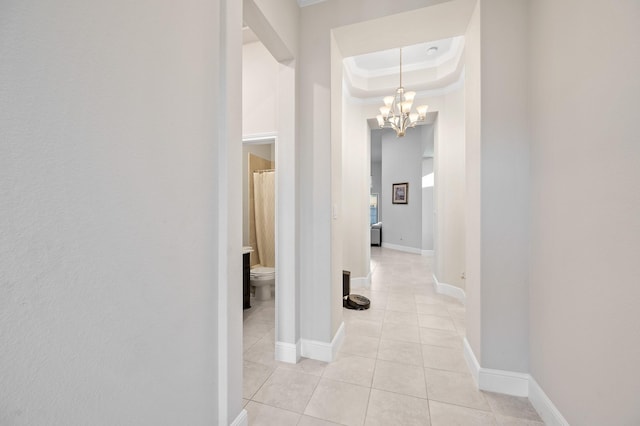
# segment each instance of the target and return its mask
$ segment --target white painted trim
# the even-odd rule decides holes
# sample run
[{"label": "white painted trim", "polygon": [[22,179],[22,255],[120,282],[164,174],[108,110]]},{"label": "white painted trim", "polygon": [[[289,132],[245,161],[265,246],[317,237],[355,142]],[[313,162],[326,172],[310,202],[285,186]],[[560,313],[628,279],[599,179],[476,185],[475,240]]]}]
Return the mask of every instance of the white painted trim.
[{"label": "white painted trim", "polygon": [[471,374],[475,382],[477,386],[479,382],[479,377],[480,365],[472,350],[468,341],[466,337],[463,340],[463,354],[466,361]]},{"label": "white painted trim", "polygon": [[289,343],[283,342],[276,342],[275,347],[275,359],[278,361],[294,364],[298,362],[301,356],[301,345],[299,340],[296,344]]},{"label": "white painted trim", "polygon": [[434,286],[435,291],[439,294],[441,294],[456,298],[463,303],[465,303],[466,297],[465,291],[458,287],[450,284],[439,282],[435,274],[433,274]]},{"label": "white painted trim", "polygon": [[528,397],[529,382],[530,374],[499,370],[489,369],[480,367],[480,365],[467,339],[465,337],[463,344],[464,356],[473,377],[479,389],[487,391],[522,397]]},{"label": "white painted trim", "polygon": [[435,252],[433,251],[435,250],[422,250],[421,253],[422,256],[433,257]]},{"label": "white painted trim", "polygon": [[421,249],[399,245],[382,242],[382,247],[399,251],[406,252],[414,254],[421,254]]},{"label": "white painted trim", "polygon": [[278,137],[278,132],[268,132],[266,133],[254,134],[243,136],[242,142],[244,145],[261,144],[266,144],[275,143]]},{"label": "white painted trim", "polygon": [[[464,84],[464,65],[456,81],[451,83],[448,85],[441,88],[434,89],[420,90],[416,91],[416,99],[437,97],[445,95],[462,89]],[[367,105],[380,105],[380,94],[374,92],[374,94],[369,96],[363,97],[352,94],[348,82],[345,82],[346,88],[342,88],[345,93],[345,98],[350,102],[354,104]]]},{"label": "white painted trim", "polygon": [[530,378],[529,374],[500,370],[481,368],[479,372],[479,388],[483,390],[510,395],[522,397],[528,396],[529,378]]},{"label": "white painted trim", "polygon": [[480,390],[482,390],[516,396],[527,397],[546,425],[555,426],[569,426],[569,424],[535,380],[530,374],[482,368],[474,354],[468,340],[464,337],[463,344],[464,356],[473,378]]},{"label": "white painted trim", "polygon": [[331,343],[322,342],[313,340],[301,339],[301,354],[303,357],[326,362],[331,362],[335,360],[337,352],[343,342],[345,334],[344,327],[344,323],[341,323]]},{"label": "white painted trim", "polygon": [[528,398],[546,425],[553,426],[569,426],[568,421],[564,418],[560,412],[550,399],[538,384],[534,378],[530,376],[529,383],[529,393]]},{"label": "white painted trim", "polygon": [[249,425],[248,420],[248,414],[245,408],[240,413],[230,425],[231,426],[247,426]]},{"label": "white painted trim", "polygon": [[365,277],[360,277],[351,279],[350,284],[351,282],[351,288],[370,288],[371,286],[371,270],[368,275]]}]

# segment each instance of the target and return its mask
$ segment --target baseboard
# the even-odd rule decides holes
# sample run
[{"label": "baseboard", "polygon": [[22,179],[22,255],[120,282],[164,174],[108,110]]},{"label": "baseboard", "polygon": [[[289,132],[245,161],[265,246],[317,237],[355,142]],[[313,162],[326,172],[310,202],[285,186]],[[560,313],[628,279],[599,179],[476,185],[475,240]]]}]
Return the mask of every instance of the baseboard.
[{"label": "baseboard", "polygon": [[338,350],[342,344],[345,335],[344,328],[344,323],[341,323],[331,343],[316,341],[315,340],[301,339],[301,354],[303,357],[326,362],[331,362],[335,359]]},{"label": "baseboard", "polygon": [[527,397],[546,425],[555,426],[569,426],[569,424],[535,380],[530,374],[482,368],[474,354],[466,337],[463,343],[464,356],[476,384],[480,390],[493,392],[522,397]]},{"label": "baseboard", "polygon": [[275,347],[275,360],[294,364],[298,362],[301,356],[301,345],[299,340],[297,344],[281,342],[276,342]]},{"label": "baseboard", "polygon": [[230,425],[231,426],[247,426],[249,425],[248,420],[248,414],[247,412],[244,408],[240,413]]},{"label": "baseboard", "polygon": [[557,408],[538,384],[534,378],[530,376],[529,385],[529,393],[528,398],[546,425],[555,426],[569,426],[569,422],[565,419]]},{"label": "baseboard", "polygon": [[367,289],[371,287],[371,272],[369,272],[369,274],[365,277],[352,278],[350,281],[351,288],[367,288]]},{"label": "baseboard", "polygon": [[471,374],[475,382],[477,386],[479,382],[479,373],[481,368],[477,359],[474,354],[466,337],[463,340],[463,354],[466,362]]},{"label": "baseboard", "polygon": [[463,343],[464,352],[464,356],[473,377],[479,389],[487,391],[522,397],[528,396],[529,382],[530,374],[500,370],[490,369],[481,367],[466,338]]},{"label": "baseboard", "polygon": [[433,274],[434,286],[435,291],[440,294],[446,295],[457,299],[464,303],[466,298],[466,295],[464,290],[456,286],[450,284],[439,282],[435,274]]},{"label": "baseboard", "polygon": [[433,257],[434,255],[434,250],[422,250],[421,253],[422,257],[423,256]]},{"label": "baseboard", "polygon": [[421,254],[421,249],[399,245],[387,243],[382,242],[382,247],[385,248],[392,249],[394,250],[406,252],[414,254]]}]

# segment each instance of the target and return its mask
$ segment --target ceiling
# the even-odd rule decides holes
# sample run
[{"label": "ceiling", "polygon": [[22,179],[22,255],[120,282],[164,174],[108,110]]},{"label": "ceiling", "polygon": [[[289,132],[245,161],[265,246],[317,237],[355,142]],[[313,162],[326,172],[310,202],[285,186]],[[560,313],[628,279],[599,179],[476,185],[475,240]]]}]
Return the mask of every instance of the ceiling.
[{"label": "ceiling", "polygon": [[[408,90],[419,91],[438,89],[448,86],[458,81],[462,70],[462,55],[464,47],[464,37],[459,36],[406,46],[402,48],[402,70],[403,84]],[[344,58],[345,78],[346,86],[350,94],[355,97],[364,98],[383,96],[392,92],[399,86],[399,75],[400,49],[396,48]]]},{"label": "ceiling", "polygon": [[[448,57],[452,57],[454,53],[453,49],[454,38],[450,38],[442,40],[417,44],[402,48],[403,69],[407,71],[412,69],[433,67],[440,63]],[[386,73],[397,74],[399,69],[399,59],[400,49],[391,49],[347,58],[345,62],[354,72],[372,74]],[[432,48],[438,49],[436,51],[428,50]]]}]

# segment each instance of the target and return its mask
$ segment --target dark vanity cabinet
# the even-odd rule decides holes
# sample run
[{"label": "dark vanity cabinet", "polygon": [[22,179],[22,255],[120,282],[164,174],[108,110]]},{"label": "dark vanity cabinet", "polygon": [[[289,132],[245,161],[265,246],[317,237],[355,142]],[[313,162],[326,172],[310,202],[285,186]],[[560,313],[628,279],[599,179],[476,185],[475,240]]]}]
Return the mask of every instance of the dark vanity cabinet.
[{"label": "dark vanity cabinet", "polygon": [[251,307],[250,302],[250,253],[248,252],[243,254],[243,309],[248,309]]}]

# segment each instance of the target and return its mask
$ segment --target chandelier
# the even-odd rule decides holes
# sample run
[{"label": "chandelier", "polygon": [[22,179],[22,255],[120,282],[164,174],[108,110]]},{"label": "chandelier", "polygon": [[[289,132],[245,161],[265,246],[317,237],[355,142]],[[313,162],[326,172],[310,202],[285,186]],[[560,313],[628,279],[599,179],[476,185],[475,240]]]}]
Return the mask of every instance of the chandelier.
[{"label": "chandelier", "polygon": [[415,92],[409,91],[407,93],[402,85],[402,48],[400,48],[400,84],[394,96],[388,96],[384,98],[384,106],[380,107],[380,114],[376,117],[380,128],[391,128],[395,130],[397,137],[401,137],[405,135],[406,129],[414,127],[418,124],[425,121],[428,105],[421,105],[416,108],[417,112],[411,112],[413,101],[415,97]]}]

